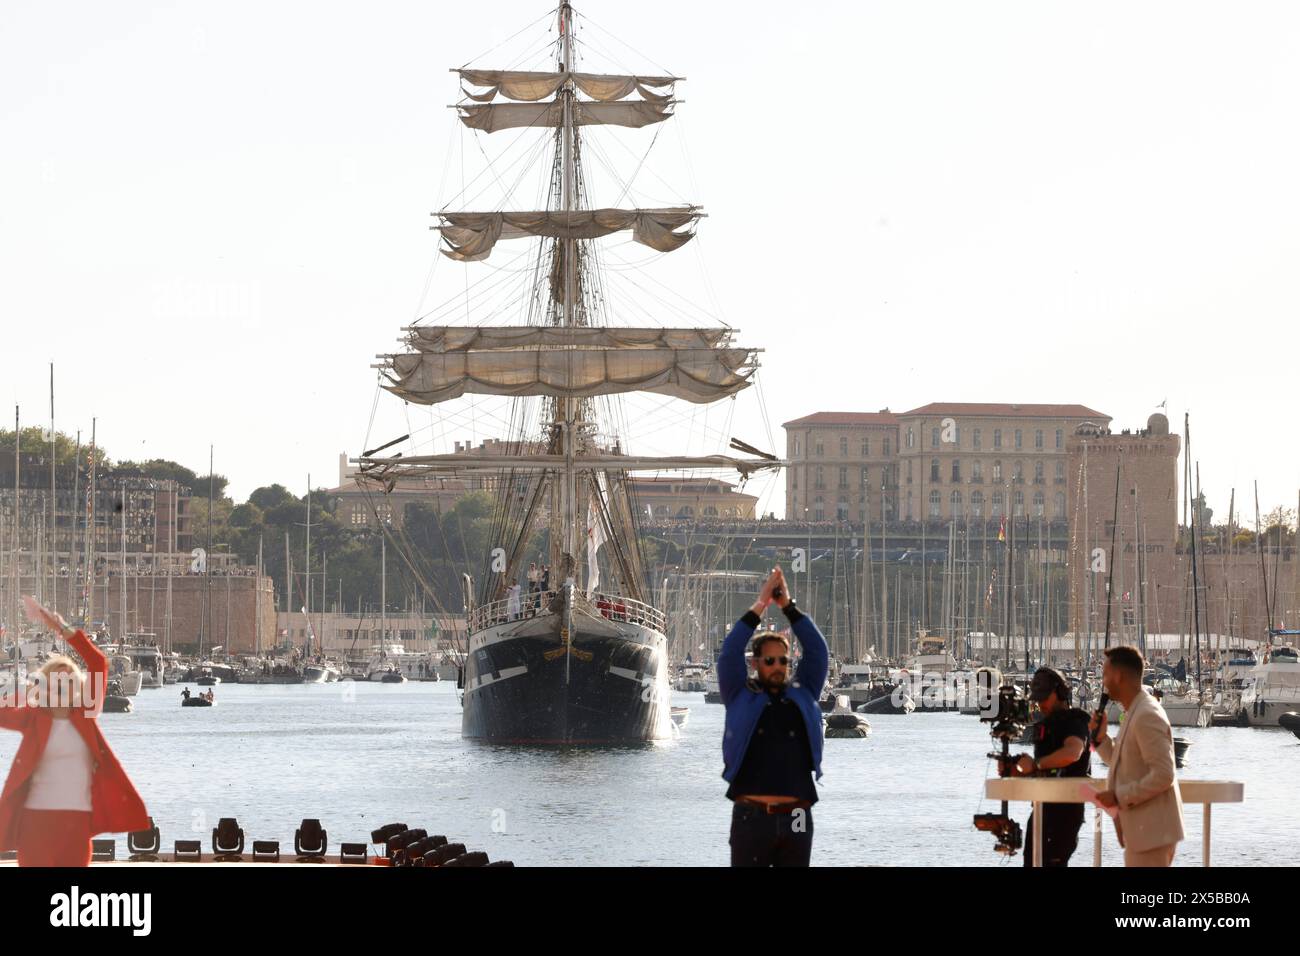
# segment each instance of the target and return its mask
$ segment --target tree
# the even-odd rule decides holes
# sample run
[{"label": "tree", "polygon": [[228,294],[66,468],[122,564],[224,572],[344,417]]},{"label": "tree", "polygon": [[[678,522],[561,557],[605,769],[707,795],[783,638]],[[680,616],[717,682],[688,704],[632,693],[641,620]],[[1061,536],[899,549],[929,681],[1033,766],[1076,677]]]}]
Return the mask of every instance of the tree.
[{"label": "tree", "polygon": [[[20,433],[20,451],[27,454],[45,456],[49,454],[50,444],[48,429],[37,426],[22,427]],[[56,467],[72,466],[77,459],[77,439],[57,430],[55,436],[55,455]],[[14,450],[14,429],[0,429],[0,456],[7,455],[11,461]],[[80,461],[83,465],[87,462],[88,440],[81,445]],[[101,449],[96,449],[102,468],[111,464]]]}]

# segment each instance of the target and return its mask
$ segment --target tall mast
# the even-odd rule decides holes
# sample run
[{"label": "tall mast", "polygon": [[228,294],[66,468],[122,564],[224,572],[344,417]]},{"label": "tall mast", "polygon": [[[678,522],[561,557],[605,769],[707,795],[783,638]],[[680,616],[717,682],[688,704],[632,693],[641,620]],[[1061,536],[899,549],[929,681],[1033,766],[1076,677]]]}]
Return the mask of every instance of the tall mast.
[{"label": "tall mast", "polygon": [[56,484],[56,452],[54,394],[54,367],[51,361],[50,366],[50,476],[51,486],[50,506],[48,517],[47,551],[50,564],[51,597],[49,606],[57,610],[58,604],[58,583],[57,566],[58,562],[56,504],[57,499]]},{"label": "tall mast", "polygon": [[98,468],[95,455],[95,429],[100,419],[90,419],[90,502],[86,507],[86,627],[95,627],[95,498],[99,493],[95,479]]},{"label": "tall mast", "polygon": [[18,681],[17,662],[20,656],[18,648],[19,632],[18,621],[19,593],[21,586],[21,532],[20,511],[21,507],[20,484],[20,447],[21,443],[20,422],[20,406],[15,405],[15,460],[14,498],[13,548],[11,552],[12,584],[10,591],[10,611],[8,617],[13,633],[15,651],[14,684],[15,688],[19,687]]},{"label": "tall mast", "polygon": [[306,529],[305,536],[304,597],[304,610],[306,614],[310,615],[311,580],[310,561],[310,535],[311,523],[310,519],[311,491],[310,475],[308,475],[308,486],[306,500]]},{"label": "tall mast", "polygon": [[[576,407],[581,400],[568,396],[558,403],[563,433],[565,462],[564,469],[564,550],[567,564],[566,575],[576,575],[577,555],[576,531],[577,491],[576,471],[574,467]],[[560,90],[563,118],[561,133],[563,162],[562,207],[565,213],[571,212],[575,207],[575,185],[573,149],[574,125],[573,107],[575,96],[574,84],[570,76]],[[574,267],[575,241],[569,234],[563,239],[564,295],[562,324],[567,327],[574,325]],[[560,69],[571,74],[573,70],[571,30],[572,26],[572,11],[568,2],[562,2],[559,9],[559,28],[562,40]]]}]

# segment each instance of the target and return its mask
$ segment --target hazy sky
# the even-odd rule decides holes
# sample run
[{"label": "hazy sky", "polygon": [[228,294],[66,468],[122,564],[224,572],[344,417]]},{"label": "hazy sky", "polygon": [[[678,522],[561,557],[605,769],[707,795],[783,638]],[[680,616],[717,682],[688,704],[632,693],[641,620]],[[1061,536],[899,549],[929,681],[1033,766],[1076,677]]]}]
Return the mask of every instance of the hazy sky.
[{"label": "hazy sky", "polygon": [[[615,319],[679,324],[694,311],[738,326],[742,342],[765,348],[760,387],[712,411],[632,402],[630,448],[643,451],[720,451],[727,433],[780,451],[780,423],[818,410],[902,410],[932,401],[1080,402],[1113,415],[1116,427],[1139,426],[1162,400],[1176,429],[1189,410],[1202,481],[1219,515],[1258,478],[1263,504],[1296,504],[1300,456],[1293,434],[1300,244],[1300,9],[1291,3],[978,3],[630,4],[599,0],[578,6],[586,68],[682,74],[680,119],[656,130],[590,133],[593,186],[609,205],[620,197],[598,181],[604,160],[637,176],[624,204],[694,201],[709,211],[698,241],[660,264],[624,240],[608,249]],[[484,438],[500,432],[492,415],[445,417],[376,394],[374,353],[392,349],[401,326],[460,295],[478,280],[509,291],[515,252],[470,270],[438,258],[428,213],[453,199],[490,157],[502,166],[530,144],[463,132],[446,105],[458,99],[452,68],[492,49],[547,12],[548,3],[10,3],[0,6],[0,275],[0,400],[21,404],[25,423],[46,423],[48,362],[56,362],[58,428],[88,433],[92,415],[114,457],[169,457],[204,472],[210,443],[238,498],[262,483],[333,485],[339,456],[418,428],[425,439]],[[546,19],[474,65],[527,67],[548,39]],[[754,483],[764,510],[783,510],[779,482]],[[511,205],[530,206],[537,191],[529,184]]]}]

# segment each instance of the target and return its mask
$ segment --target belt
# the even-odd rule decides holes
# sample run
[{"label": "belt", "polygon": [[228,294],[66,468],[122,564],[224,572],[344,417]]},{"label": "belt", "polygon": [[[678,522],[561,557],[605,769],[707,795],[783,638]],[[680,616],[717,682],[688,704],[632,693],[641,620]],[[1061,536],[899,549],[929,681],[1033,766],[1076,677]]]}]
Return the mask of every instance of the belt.
[{"label": "belt", "polygon": [[762,809],[768,814],[790,814],[797,810],[806,810],[812,808],[812,802],[805,800],[795,800],[772,803],[743,796],[739,796],[733,801],[737,804],[756,807]]}]

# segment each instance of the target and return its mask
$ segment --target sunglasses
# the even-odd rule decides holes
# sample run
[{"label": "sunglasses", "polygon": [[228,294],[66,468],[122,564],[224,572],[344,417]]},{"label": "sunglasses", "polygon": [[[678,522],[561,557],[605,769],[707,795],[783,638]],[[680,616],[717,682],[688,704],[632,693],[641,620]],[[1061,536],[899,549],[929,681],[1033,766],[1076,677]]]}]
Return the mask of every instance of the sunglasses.
[{"label": "sunglasses", "polygon": [[786,666],[790,665],[791,659],[785,656],[777,657],[768,656],[762,659],[767,666],[771,666],[779,661],[781,665]]}]

